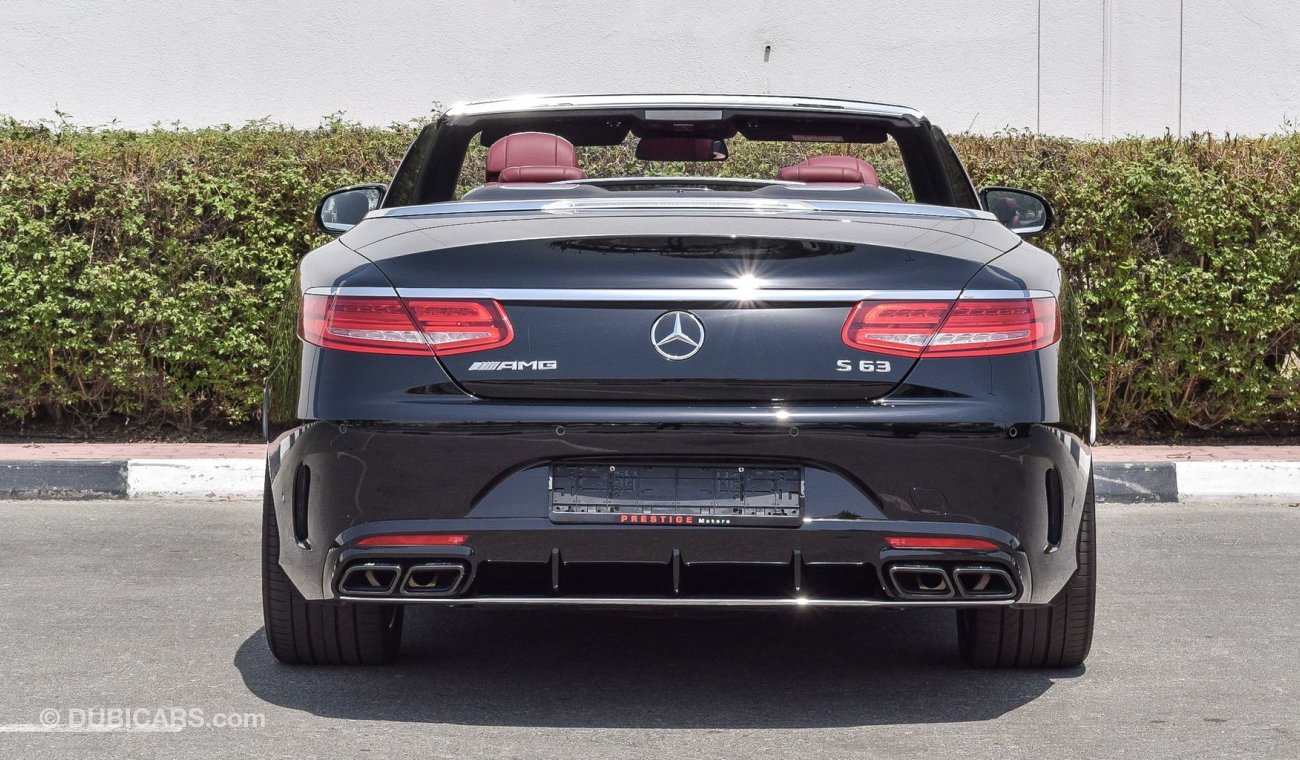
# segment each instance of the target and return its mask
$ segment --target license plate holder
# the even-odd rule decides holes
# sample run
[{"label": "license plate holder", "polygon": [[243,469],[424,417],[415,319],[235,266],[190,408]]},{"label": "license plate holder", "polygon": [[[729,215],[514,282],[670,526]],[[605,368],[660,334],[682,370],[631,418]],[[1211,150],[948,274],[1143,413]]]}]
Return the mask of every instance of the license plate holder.
[{"label": "license plate holder", "polygon": [[804,508],[803,470],[799,467],[733,465],[707,466],[575,464],[555,464],[550,469],[550,519],[557,523],[597,523],[660,527],[735,526],[796,527],[802,523]]}]

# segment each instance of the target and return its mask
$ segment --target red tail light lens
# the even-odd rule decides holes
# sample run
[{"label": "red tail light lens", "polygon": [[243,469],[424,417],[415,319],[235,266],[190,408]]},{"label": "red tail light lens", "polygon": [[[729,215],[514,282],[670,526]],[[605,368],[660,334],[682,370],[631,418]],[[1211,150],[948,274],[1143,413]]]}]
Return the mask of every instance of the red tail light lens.
[{"label": "red tail light lens", "polygon": [[849,315],[842,332],[843,342],[852,347],[886,354],[918,357],[922,350],[942,324],[953,304],[948,301],[918,302],[875,302],[865,301],[858,304]]},{"label": "red tail light lens", "polygon": [[908,549],[998,550],[998,545],[991,541],[971,538],[939,537],[908,536],[890,536],[885,538],[885,542],[892,548]]},{"label": "red tail light lens", "polygon": [[496,348],[510,343],[513,337],[512,327],[502,307],[495,301],[460,301],[417,299],[408,299],[406,303],[424,336],[436,355],[449,355]]},{"label": "red tail light lens", "polygon": [[300,335],[305,341],[321,347],[356,352],[401,355],[447,355],[490,349],[508,344],[513,338],[512,327],[502,307],[496,301],[480,301],[409,299],[405,303],[397,297],[358,297],[308,294],[304,297]]},{"label": "red tail light lens", "polygon": [[387,534],[365,537],[356,542],[356,546],[379,546],[392,547],[415,546],[456,546],[463,545],[468,538],[467,534]]},{"label": "red tail light lens", "polygon": [[897,356],[958,357],[985,356],[1033,351],[1054,344],[1059,338],[1059,316],[1055,298],[898,302],[863,301],[849,315],[842,332],[843,342],[854,348]]}]

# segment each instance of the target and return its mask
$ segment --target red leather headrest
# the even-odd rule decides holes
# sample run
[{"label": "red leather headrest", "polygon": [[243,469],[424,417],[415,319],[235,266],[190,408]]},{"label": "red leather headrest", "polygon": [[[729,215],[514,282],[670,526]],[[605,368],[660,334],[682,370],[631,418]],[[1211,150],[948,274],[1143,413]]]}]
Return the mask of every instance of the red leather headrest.
[{"label": "red leather headrest", "polygon": [[784,181],[795,181],[815,183],[822,182],[831,182],[861,184],[872,187],[879,187],[879,180],[875,169],[867,162],[857,158],[848,156],[818,156],[782,169],[778,173],[777,178]]},{"label": "red leather headrest", "polygon": [[797,166],[784,169],[779,173],[778,178],[787,181],[796,181],[808,183],[844,183],[865,185],[866,183],[862,174],[859,170],[839,167],[819,166]]},{"label": "red leather headrest", "polygon": [[585,179],[587,175],[581,170],[574,167],[562,166],[509,166],[502,170],[498,176],[498,182],[502,184],[513,183],[542,183],[581,179]]},{"label": "red leather headrest", "polygon": [[499,139],[490,146],[486,161],[486,181],[491,182],[498,181],[500,173],[508,167],[578,167],[575,147],[563,138],[553,134],[536,132],[522,132],[508,135]]}]

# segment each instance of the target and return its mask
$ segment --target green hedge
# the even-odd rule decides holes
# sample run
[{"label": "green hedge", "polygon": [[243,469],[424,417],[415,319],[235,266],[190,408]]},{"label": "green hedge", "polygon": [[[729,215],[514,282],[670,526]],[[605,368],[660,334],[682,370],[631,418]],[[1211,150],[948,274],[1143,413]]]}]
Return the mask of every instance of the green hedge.
[{"label": "green hedge", "polygon": [[964,137],[954,142],[978,182],[1036,188],[1050,196],[1059,213],[1059,224],[1044,245],[1058,255],[1085,302],[1087,338],[1095,361],[1098,402],[1105,430],[1157,431],[1271,427],[1270,423],[1295,429],[1300,413],[1300,134],[1263,138],[1131,139],[1108,143],[1089,143],[1021,136],[987,139]]},{"label": "green hedge", "polygon": [[[31,420],[52,420],[88,429],[111,417],[147,426],[243,423],[256,419],[266,358],[265,329],[298,256],[323,240],[310,226],[310,212],[321,193],[335,186],[389,177],[416,127],[364,128],[333,121],[315,130],[293,130],[263,123],[236,129],[117,131],[0,124],[0,412],[10,429]],[[1133,139],[1099,144],[1010,133],[995,137],[961,136],[954,140],[977,183],[1019,185],[1048,194],[1059,211],[1059,226],[1044,244],[1057,252],[1085,299],[1101,414],[1105,429],[1157,432],[1229,425],[1252,427],[1300,423],[1300,135],[1250,139]],[[800,158],[799,145],[750,146],[735,173],[762,173]],[[585,151],[584,162],[612,171],[631,158],[624,151]],[[875,147],[867,152],[896,187],[902,167]]]}]

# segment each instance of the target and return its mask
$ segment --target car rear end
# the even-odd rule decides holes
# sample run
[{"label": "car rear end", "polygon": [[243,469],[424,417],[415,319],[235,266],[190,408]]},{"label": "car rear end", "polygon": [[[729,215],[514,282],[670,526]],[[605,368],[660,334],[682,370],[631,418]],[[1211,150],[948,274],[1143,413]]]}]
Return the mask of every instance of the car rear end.
[{"label": "car rear end", "polygon": [[952,215],[779,215],[680,209],[671,213],[471,215],[456,220],[398,217],[370,221],[302,268],[300,425],[280,436],[271,453],[271,481],[280,533],[280,563],[304,598],[362,603],[513,605],[1006,605],[1049,602],[1076,568],[1072,550],[1090,470],[1085,411],[1063,399],[1062,290],[1054,261],[1005,234],[993,223]]}]

